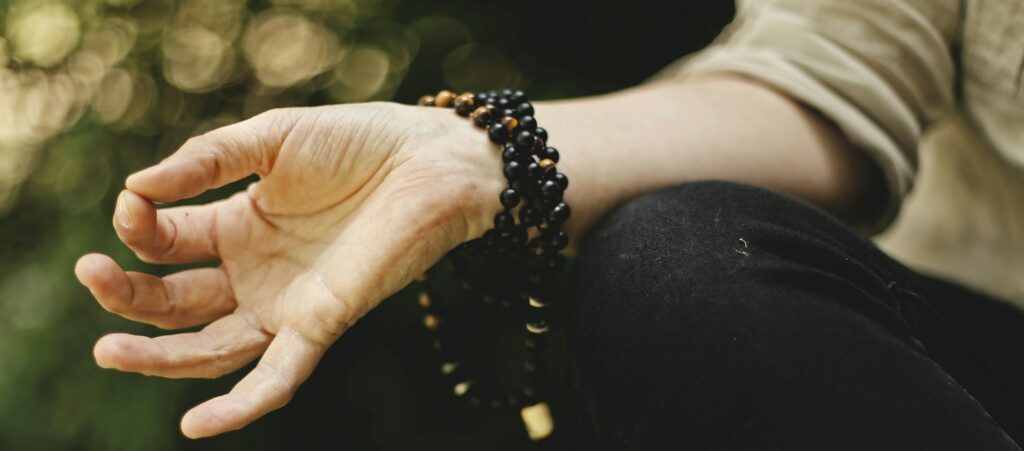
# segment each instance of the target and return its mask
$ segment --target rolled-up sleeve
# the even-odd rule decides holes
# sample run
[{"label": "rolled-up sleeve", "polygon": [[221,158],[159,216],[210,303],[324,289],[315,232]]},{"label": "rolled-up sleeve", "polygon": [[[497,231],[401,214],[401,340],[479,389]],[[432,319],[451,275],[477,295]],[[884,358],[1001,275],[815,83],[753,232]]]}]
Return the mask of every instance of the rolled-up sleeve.
[{"label": "rolled-up sleeve", "polygon": [[774,87],[814,109],[835,123],[851,143],[874,160],[885,175],[889,201],[872,220],[872,228],[879,230],[893,219],[903,198],[910,190],[916,168],[918,140],[925,129],[949,111],[954,103],[955,64],[951,49],[960,21],[959,0],[739,0],[735,20],[710,47],[667,68],[657,78],[686,78],[714,72],[738,73]]}]

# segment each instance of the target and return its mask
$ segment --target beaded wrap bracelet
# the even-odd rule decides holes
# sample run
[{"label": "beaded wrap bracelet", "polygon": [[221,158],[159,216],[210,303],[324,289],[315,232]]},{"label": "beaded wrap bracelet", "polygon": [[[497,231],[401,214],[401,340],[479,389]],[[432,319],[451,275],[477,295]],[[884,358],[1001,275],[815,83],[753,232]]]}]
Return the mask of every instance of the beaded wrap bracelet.
[{"label": "beaded wrap bracelet", "polygon": [[[538,441],[551,433],[553,425],[549,409],[537,391],[537,383],[544,369],[542,355],[550,325],[546,319],[553,278],[566,268],[566,258],[560,253],[568,246],[569,238],[560,227],[571,215],[570,207],[562,199],[570,181],[556,166],[559,160],[559,150],[547,145],[548,133],[536,123],[533,106],[522,91],[506,89],[501,91],[456,94],[447,90],[419,98],[418,105],[450,108],[487,132],[489,140],[500,147],[504,173],[508,185],[497,197],[503,208],[494,218],[494,226],[479,239],[462,244],[448,256],[454,272],[463,278],[463,287],[477,295],[484,304],[498,305],[510,311],[525,312],[525,345],[528,356],[524,364],[528,382],[516,393],[505,393],[472,377],[462,361],[448,352],[444,327],[446,321],[432,299],[434,290],[429,273],[419,277],[421,291],[418,301],[425,311],[424,326],[434,334],[433,347],[439,356],[441,373],[452,383],[454,395],[467,400],[471,406],[499,410],[519,409],[530,438]],[[473,282],[468,258],[479,257],[492,263],[499,261],[519,270],[518,278],[502,273],[505,284]]]}]

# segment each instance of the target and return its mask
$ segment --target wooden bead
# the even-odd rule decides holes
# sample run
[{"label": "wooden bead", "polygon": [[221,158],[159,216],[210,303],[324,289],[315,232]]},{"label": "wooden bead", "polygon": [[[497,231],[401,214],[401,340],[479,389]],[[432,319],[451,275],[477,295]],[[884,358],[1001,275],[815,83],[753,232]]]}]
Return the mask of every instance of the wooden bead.
[{"label": "wooden bead", "polygon": [[427,314],[424,318],[424,325],[427,329],[432,330],[436,330],[440,325],[440,321],[438,317],[432,314]]},{"label": "wooden bead", "polygon": [[431,299],[429,295],[426,291],[420,293],[418,300],[419,305],[424,308],[427,308],[431,306]]},{"label": "wooden bead", "polygon": [[553,160],[549,159],[541,159],[538,164],[545,174],[550,172],[556,169],[556,164]]},{"label": "wooden bead", "polygon": [[439,107],[447,107],[451,106],[455,98],[455,94],[450,91],[446,90],[441,90],[435,97],[434,104]]},{"label": "wooden bead", "polygon": [[485,127],[487,123],[490,118],[489,109],[485,106],[480,106],[473,111],[470,115],[471,121],[476,125],[480,127]]},{"label": "wooden bead", "polygon": [[502,126],[503,124],[507,131],[511,134],[518,126],[518,120],[511,116],[507,116],[501,119]]},{"label": "wooden bead", "polygon": [[417,104],[421,106],[434,106],[435,104],[435,96],[425,95],[418,100]]},{"label": "wooden bead", "polygon": [[465,116],[470,114],[473,110],[474,104],[475,106],[474,95],[471,93],[463,93],[455,98],[454,103],[454,107],[456,111],[459,115]]}]

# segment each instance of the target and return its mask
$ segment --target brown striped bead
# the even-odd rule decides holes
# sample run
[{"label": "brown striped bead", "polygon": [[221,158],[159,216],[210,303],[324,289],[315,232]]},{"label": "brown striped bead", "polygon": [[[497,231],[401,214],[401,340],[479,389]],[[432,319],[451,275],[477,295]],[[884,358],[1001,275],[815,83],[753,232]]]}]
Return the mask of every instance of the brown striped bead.
[{"label": "brown striped bead", "polygon": [[435,96],[425,95],[418,100],[417,104],[421,106],[434,106],[435,102]]},{"label": "brown striped bead", "polygon": [[501,119],[502,126],[503,124],[510,135],[515,129],[518,125],[518,120],[511,116],[507,116]]},{"label": "brown striped bead", "polygon": [[435,105],[439,107],[450,107],[456,96],[451,91],[445,90],[441,90],[435,97]]},{"label": "brown striped bead", "polygon": [[488,121],[490,118],[489,109],[485,106],[480,106],[473,111],[470,115],[471,121],[476,125],[480,127],[486,126]]},{"label": "brown striped bead", "polygon": [[538,163],[544,173],[548,173],[556,169],[556,164],[553,160],[549,159],[541,159]]},{"label": "brown striped bead", "polygon": [[424,324],[427,329],[432,330],[436,330],[440,325],[440,321],[437,316],[431,314],[427,314],[424,318]]},{"label": "brown striped bead", "polygon": [[475,104],[474,95],[470,93],[464,93],[455,98],[454,103],[454,107],[456,111],[460,115],[465,116],[472,112]]}]

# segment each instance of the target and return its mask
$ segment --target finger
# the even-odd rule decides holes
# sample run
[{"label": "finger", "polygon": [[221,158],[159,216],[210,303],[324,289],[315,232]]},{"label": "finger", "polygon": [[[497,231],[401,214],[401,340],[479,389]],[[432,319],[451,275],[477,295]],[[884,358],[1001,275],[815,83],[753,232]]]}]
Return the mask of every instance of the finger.
[{"label": "finger", "polygon": [[99,366],[123,371],[172,378],[215,378],[233,371],[249,363],[263,352],[270,342],[270,335],[262,330],[253,314],[248,312],[236,312],[215,321],[198,332],[169,335],[152,338],[127,334],[112,334],[102,337],[94,347],[94,356]]},{"label": "finger", "polygon": [[287,404],[297,389],[310,375],[326,350],[326,345],[311,340],[293,329],[285,328],[279,332],[254,370],[247,375],[227,394],[210,400],[192,409],[183,416],[181,423],[181,431],[190,438],[207,437],[242,428],[262,416]]},{"label": "finger", "polygon": [[162,278],[138,272],[125,272],[109,257],[99,254],[90,254],[81,258],[76,265],[75,272],[80,281],[87,287],[105,309],[131,320],[150,324],[167,329],[188,327],[209,322],[231,313],[237,306],[227,274],[221,268],[205,268],[182,271]]},{"label": "finger", "polygon": [[175,153],[157,165],[132,175],[126,181],[127,188],[153,201],[168,202],[193,197],[207,190],[219,187],[254,173],[267,174],[272,167],[278,148],[287,135],[297,114],[294,110],[273,110],[234,124],[219,128],[189,140]]},{"label": "finger", "polygon": [[218,258],[215,228],[217,212],[221,202],[205,205],[168,208],[157,210],[152,203],[135,193],[125,190],[120,194],[115,211],[113,224],[118,237],[127,245],[144,261],[152,263],[181,263],[213,260]]}]

